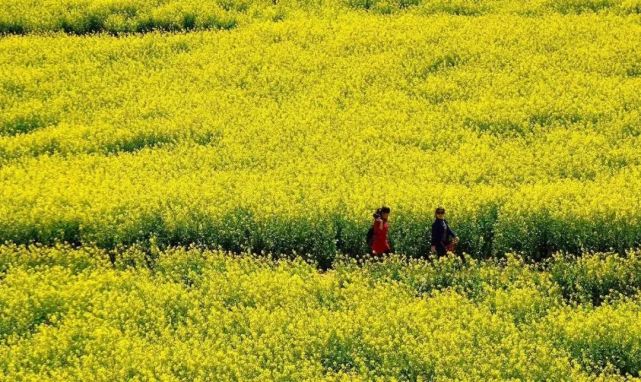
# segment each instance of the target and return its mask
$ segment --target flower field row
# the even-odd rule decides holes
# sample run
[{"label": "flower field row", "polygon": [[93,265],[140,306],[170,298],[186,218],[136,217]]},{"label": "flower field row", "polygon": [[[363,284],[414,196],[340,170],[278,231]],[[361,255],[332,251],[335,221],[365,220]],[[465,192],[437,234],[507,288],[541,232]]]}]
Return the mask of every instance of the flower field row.
[{"label": "flower field row", "polygon": [[323,14],[330,17],[336,14],[352,10],[363,10],[378,14],[386,14],[403,12],[421,15],[442,14],[474,16],[490,14],[506,14],[523,15],[528,17],[555,14],[603,13],[636,16],[641,14],[641,2],[637,0],[540,0],[524,2],[509,0],[351,0],[262,0],[258,1],[242,0],[218,0],[206,1],[184,0],[63,0],[53,1],[19,0],[3,0],[0,16],[0,34],[20,34],[59,31],[75,34],[87,34],[101,32],[116,34],[157,30],[168,31],[184,31],[210,29],[230,29],[256,21],[272,21]]},{"label": "flower field row", "polygon": [[[113,267],[105,249],[8,245],[0,248],[0,373],[9,380],[96,380],[195,380],[497,380],[635,380],[641,370],[641,307],[636,296],[641,286],[641,256],[632,252],[628,257],[593,255],[579,260],[557,257],[544,267],[527,265],[514,256],[502,263],[470,261],[465,267],[452,257],[432,263],[393,257],[381,263],[366,263],[362,268],[349,261],[341,262],[332,270],[322,273],[299,259],[274,261],[252,256],[239,257],[192,248],[150,253],[131,248],[117,254]],[[593,272],[593,282],[608,280],[607,270],[616,267],[637,280],[619,292],[611,288],[609,297],[598,305],[564,295],[561,283],[583,285],[558,269]]]},{"label": "flower field row", "polygon": [[635,17],[604,13],[572,15],[551,14],[538,17],[489,14],[471,18],[446,15],[399,14],[392,17],[344,11],[333,18],[314,17],[285,19],[281,22],[257,22],[235,30],[123,36],[3,36],[0,45],[0,239],[19,243],[64,241],[108,247],[157,239],[162,245],[201,243],[236,251],[305,253],[327,262],[338,252],[361,254],[372,210],[384,203],[392,207],[391,236],[396,251],[415,256],[426,254],[425,232],[437,204],[448,208],[448,218],[461,237],[460,249],[480,257],[515,250],[540,259],[555,251],[622,250],[641,244],[641,92],[641,25]]}]

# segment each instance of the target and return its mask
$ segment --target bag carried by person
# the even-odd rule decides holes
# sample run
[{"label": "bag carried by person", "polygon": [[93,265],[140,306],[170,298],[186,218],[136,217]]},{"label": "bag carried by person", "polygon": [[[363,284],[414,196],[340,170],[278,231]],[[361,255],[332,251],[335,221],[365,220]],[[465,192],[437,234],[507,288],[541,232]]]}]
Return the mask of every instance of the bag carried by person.
[{"label": "bag carried by person", "polygon": [[447,243],[445,246],[446,251],[451,252],[455,252],[456,247],[456,243],[454,242],[449,242],[451,243]]},{"label": "bag carried by person", "polygon": [[367,232],[366,237],[366,241],[369,247],[371,248],[372,245],[374,240],[374,228],[372,225]]},{"label": "bag carried by person", "polygon": [[444,242],[446,251],[451,252],[455,252],[456,246],[456,242],[453,241],[451,236],[449,235],[447,235],[446,241],[445,244]]}]

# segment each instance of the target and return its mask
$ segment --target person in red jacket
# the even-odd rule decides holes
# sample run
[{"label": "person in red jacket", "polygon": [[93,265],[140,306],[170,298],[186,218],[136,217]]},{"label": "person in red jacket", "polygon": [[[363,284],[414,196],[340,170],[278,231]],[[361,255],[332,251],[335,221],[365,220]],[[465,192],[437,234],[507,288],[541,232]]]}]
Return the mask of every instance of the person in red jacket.
[{"label": "person in red jacket", "polygon": [[391,247],[389,243],[388,237],[389,225],[388,221],[391,210],[389,207],[384,206],[378,209],[374,215],[373,230],[373,238],[370,247],[372,256],[376,256],[391,253]]}]

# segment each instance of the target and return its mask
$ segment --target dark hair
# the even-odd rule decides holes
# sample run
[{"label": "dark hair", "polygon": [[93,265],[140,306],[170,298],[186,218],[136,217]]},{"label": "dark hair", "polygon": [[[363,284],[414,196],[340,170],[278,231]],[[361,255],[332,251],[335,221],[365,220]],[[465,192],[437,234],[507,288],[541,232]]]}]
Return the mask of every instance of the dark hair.
[{"label": "dark hair", "polygon": [[444,213],[445,213],[445,209],[442,207],[440,206],[436,208],[435,213],[435,214]]},{"label": "dark hair", "polygon": [[391,212],[391,210],[389,207],[385,206],[382,207],[377,209],[373,215],[374,218],[377,219],[383,216],[382,215],[382,214]]}]

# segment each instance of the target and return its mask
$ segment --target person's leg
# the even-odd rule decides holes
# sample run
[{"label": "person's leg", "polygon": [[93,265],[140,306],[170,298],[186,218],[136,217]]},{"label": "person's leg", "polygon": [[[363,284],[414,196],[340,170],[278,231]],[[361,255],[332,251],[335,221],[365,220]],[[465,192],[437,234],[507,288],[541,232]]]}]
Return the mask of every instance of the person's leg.
[{"label": "person's leg", "polygon": [[437,244],[436,247],[436,251],[439,258],[447,255],[447,252],[445,246],[442,244]]}]

